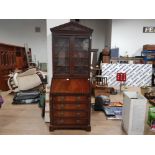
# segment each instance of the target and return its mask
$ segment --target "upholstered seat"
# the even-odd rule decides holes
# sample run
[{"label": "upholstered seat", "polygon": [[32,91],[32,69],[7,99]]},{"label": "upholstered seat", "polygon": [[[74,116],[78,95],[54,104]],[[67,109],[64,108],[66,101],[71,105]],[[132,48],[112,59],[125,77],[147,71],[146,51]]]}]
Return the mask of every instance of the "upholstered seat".
[{"label": "upholstered seat", "polygon": [[[36,70],[36,68],[32,68],[25,71],[26,72],[18,73],[18,72],[13,74],[8,81],[8,84],[11,91],[15,92],[27,90],[34,88],[42,84],[42,79],[41,81],[40,74],[44,79],[42,72]],[[39,72],[39,76],[38,74]]]}]

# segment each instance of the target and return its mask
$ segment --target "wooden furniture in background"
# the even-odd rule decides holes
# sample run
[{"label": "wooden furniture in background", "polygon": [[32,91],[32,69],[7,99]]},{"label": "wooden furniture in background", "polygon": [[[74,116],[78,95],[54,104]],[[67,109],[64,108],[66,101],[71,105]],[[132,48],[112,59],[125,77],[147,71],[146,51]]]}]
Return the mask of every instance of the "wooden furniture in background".
[{"label": "wooden furniture in background", "polygon": [[15,51],[16,55],[16,67],[17,69],[21,69],[26,68],[28,64],[27,65],[27,60],[25,48],[23,47],[16,47],[16,53]]},{"label": "wooden furniture in background", "polygon": [[52,39],[53,46],[52,50],[53,54],[53,78],[51,83],[50,98],[50,131],[57,129],[83,129],[89,131],[91,130],[90,123],[90,112],[91,108],[90,97],[91,93],[90,82],[90,52],[91,42],[90,37],[93,30],[74,22],[71,22],[64,24],[51,29],[52,35],[53,41]]},{"label": "wooden furniture in background", "polygon": [[0,90],[6,91],[7,89],[8,91],[8,87],[7,82],[9,73],[15,70],[16,69],[23,69],[27,68],[27,62],[25,48],[23,47],[18,46],[14,45],[4,44],[5,43],[0,43]]}]

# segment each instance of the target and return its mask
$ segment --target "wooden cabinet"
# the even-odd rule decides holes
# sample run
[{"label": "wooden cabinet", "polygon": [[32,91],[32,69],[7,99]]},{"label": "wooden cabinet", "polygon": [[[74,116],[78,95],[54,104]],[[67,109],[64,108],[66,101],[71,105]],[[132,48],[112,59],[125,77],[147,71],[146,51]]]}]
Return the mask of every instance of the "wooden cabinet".
[{"label": "wooden cabinet", "polygon": [[51,29],[52,34],[52,38],[53,72],[53,78],[51,83],[50,98],[50,131],[57,129],[83,129],[89,131],[91,130],[90,123],[90,109],[91,111],[90,94],[91,90],[90,83],[90,57],[91,41],[90,37],[93,30],[79,24],[73,22],[69,22],[69,23],[61,25]]},{"label": "wooden cabinet", "polygon": [[70,77],[88,77],[89,75],[89,68],[90,64],[89,59],[89,44],[90,40],[88,36],[82,37],[75,37],[77,36],[70,37],[60,36],[56,36],[54,43],[53,58],[54,62],[53,63],[54,68],[53,69],[54,73],[54,77],[59,77],[63,75],[63,76]]},{"label": "wooden cabinet", "polygon": [[16,53],[15,51],[16,55],[16,68],[21,69],[26,68],[28,66],[26,52],[24,47],[16,47]]},{"label": "wooden cabinet", "polygon": [[18,69],[22,69],[27,68],[28,65],[27,64],[26,54],[25,49],[24,47],[20,47],[15,45],[11,45],[2,43],[0,43],[0,90],[1,90],[5,91],[9,89],[7,83],[9,73],[13,71],[17,68]]},{"label": "wooden cabinet", "polygon": [[50,121],[51,119],[50,129],[51,131],[55,129],[84,129],[88,131],[90,131],[90,110],[91,106],[90,99],[90,81],[87,79],[54,79],[53,78],[52,83],[50,98]]}]

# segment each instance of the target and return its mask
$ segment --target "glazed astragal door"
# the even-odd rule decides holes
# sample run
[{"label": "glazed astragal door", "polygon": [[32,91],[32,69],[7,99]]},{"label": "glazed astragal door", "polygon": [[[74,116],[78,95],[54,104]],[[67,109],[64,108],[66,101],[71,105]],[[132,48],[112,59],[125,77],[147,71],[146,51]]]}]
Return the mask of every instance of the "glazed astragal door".
[{"label": "glazed astragal door", "polygon": [[68,37],[62,36],[60,37],[55,37],[53,47],[54,45],[53,50],[53,67],[54,75],[69,75],[69,47],[70,47],[69,45],[70,41]]},{"label": "glazed astragal door", "polygon": [[90,62],[89,57],[90,59],[89,54],[89,50],[90,42],[89,38],[80,36],[79,37],[75,37],[74,39],[72,58],[71,60],[72,66],[71,74],[74,76],[85,76],[89,77],[89,64]]}]

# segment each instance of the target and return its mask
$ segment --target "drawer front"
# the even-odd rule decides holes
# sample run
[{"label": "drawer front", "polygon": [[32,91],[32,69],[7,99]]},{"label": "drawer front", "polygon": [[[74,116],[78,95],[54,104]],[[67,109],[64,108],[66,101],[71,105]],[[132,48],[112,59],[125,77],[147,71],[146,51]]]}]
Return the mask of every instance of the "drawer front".
[{"label": "drawer front", "polygon": [[54,119],[54,124],[57,125],[83,125],[88,124],[88,120],[86,119],[75,119],[67,118],[69,119],[65,118],[58,118]]},{"label": "drawer front", "polygon": [[57,96],[53,97],[54,102],[55,101],[62,102],[64,101],[65,102],[88,102],[89,98],[88,96]]},{"label": "drawer front", "polygon": [[80,118],[78,117],[83,118],[87,118],[88,116],[88,112],[82,111],[55,111],[54,113],[54,117],[77,117]]},{"label": "drawer front", "polygon": [[54,102],[53,107],[53,109],[58,110],[87,110],[89,108],[88,103],[60,103]]}]

